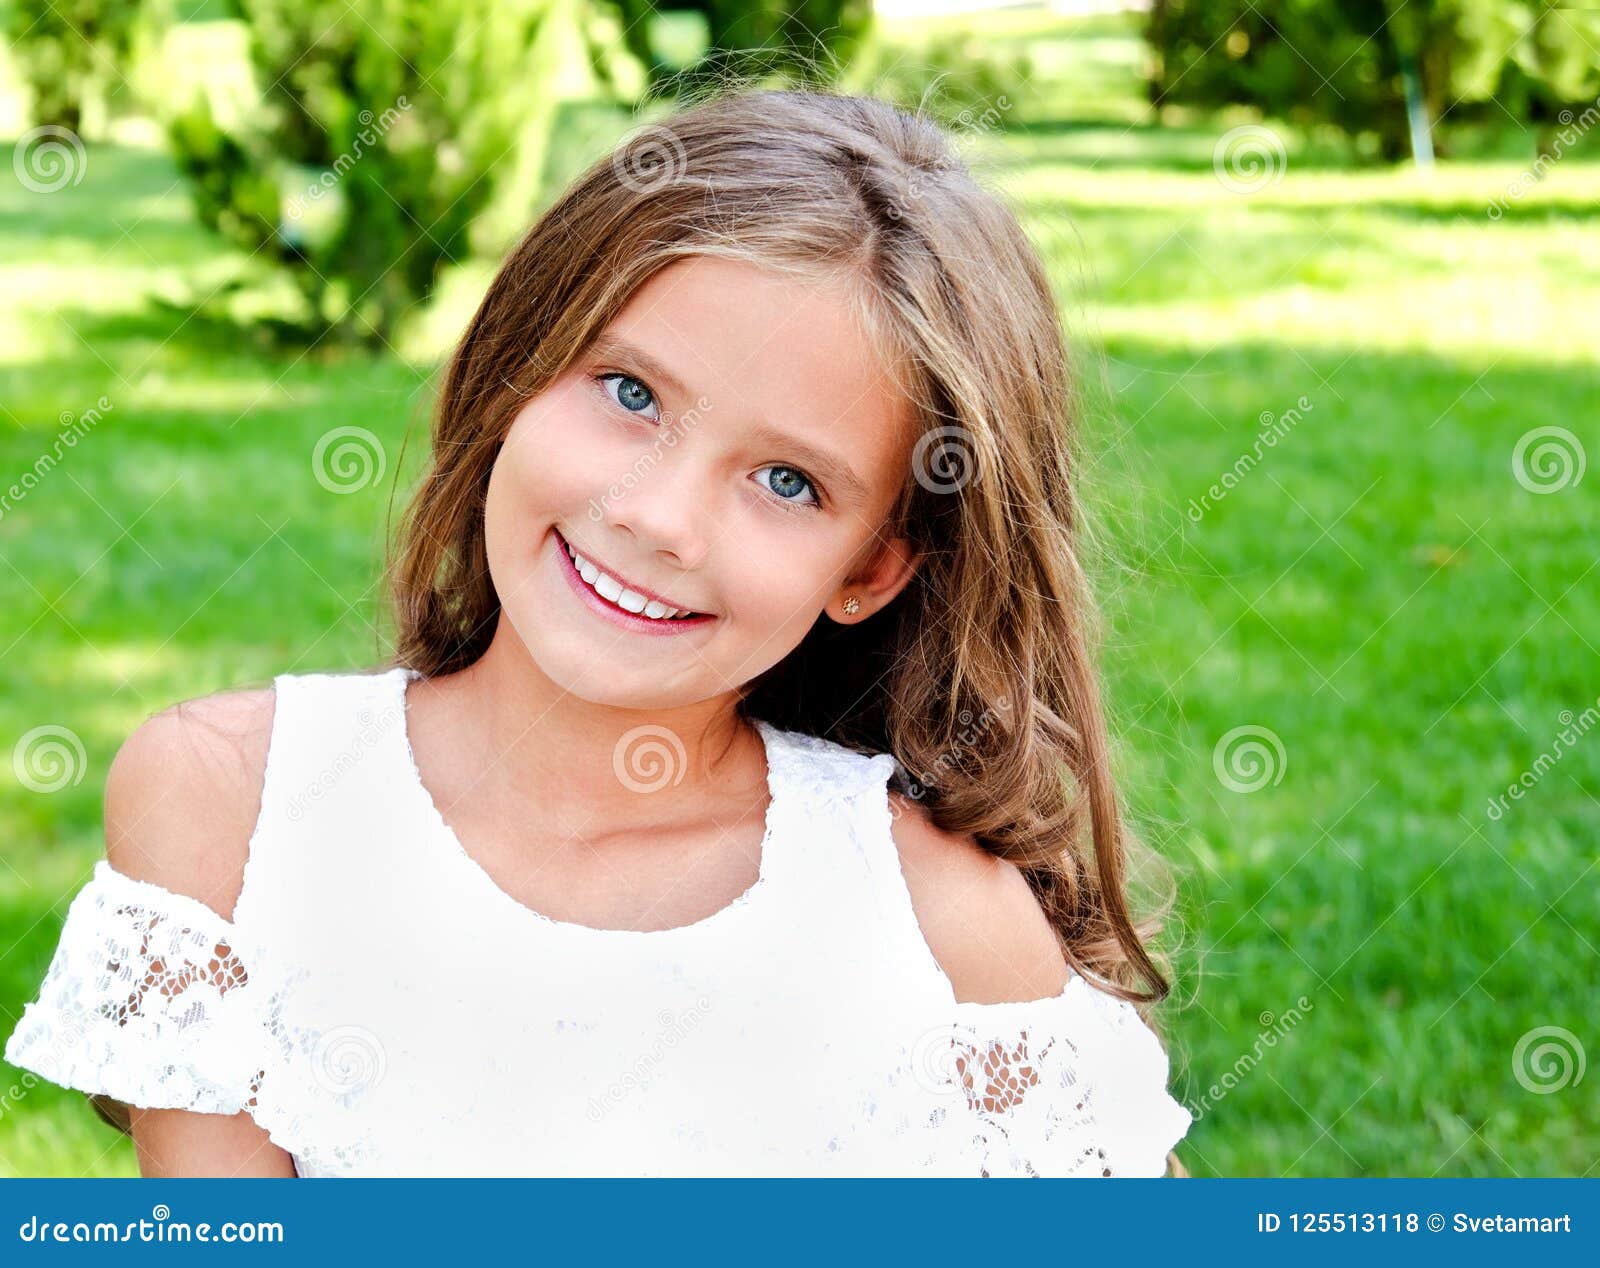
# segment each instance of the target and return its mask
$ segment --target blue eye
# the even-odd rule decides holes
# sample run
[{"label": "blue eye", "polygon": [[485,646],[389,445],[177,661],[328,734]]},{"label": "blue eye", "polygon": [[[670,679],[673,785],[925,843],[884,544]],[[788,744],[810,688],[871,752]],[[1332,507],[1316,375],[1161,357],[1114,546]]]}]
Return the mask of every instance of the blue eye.
[{"label": "blue eye", "polygon": [[[597,380],[604,385],[608,397],[625,410],[638,415],[655,404],[653,394],[643,382],[629,375],[618,372],[608,372],[596,376]],[[655,414],[647,416],[659,421],[659,406]],[[613,388],[612,380],[618,381]]]},{"label": "blue eye", "polygon": [[[622,372],[604,372],[592,376],[602,387],[608,400],[630,414],[660,422],[660,408],[650,388],[638,378]],[[784,507],[822,509],[815,483],[797,468],[781,465],[773,465],[759,469],[758,476],[763,472],[777,473],[760,481]],[[808,496],[806,500],[800,500],[803,494]]]},{"label": "blue eye", "polygon": [[[773,472],[780,473],[775,477],[768,477],[761,482],[784,503],[796,506],[820,506],[820,501],[816,496],[815,487],[809,479],[794,468],[778,465],[760,468],[764,472]],[[812,499],[808,502],[796,501],[793,495],[809,490]]]}]

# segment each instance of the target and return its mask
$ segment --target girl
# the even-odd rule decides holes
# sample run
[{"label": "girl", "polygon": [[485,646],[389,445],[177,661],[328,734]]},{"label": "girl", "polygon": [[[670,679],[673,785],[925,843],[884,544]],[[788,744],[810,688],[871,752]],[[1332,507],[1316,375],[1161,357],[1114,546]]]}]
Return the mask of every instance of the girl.
[{"label": "girl", "polygon": [[1131,837],[1120,821],[1092,664],[1068,429],[1076,410],[1046,274],[1010,210],[975,183],[937,127],[871,98],[751,90],[720,95],[640,134],[587,172],[535,225],[500,270],[450,363],[433,433],[432,464],[406,518],[392,575],[399,633],[393,663],[368,673],[282,673],[268,689],[218,694],[151,718],[120,749],[107,779],[107,855],[71,904],[54,962],[6,1048],[7,1060],[86,1093],[133,1134],[145,1175],[1160,1175],[1191,1118],[1166,1092],[1167,1057],[1139,1011],[1169,990],[1128,913],[1124,874]]}]

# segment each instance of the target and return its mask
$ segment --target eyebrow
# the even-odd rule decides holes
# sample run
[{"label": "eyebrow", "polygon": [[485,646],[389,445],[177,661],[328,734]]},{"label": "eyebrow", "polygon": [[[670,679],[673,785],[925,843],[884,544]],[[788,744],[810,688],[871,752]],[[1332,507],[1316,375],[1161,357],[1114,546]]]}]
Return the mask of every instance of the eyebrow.
[{"label": "eyebrow", "polygon": [[[825,483],[836,500],[864,504],[869,500],[869,490],[843,459],[758,418],[748,433],[751,440],[786,448],[792,452],[806,468],[815,472]],[[684,399],[695,396],[665,364],[645,350],[613,334],[602,334],[591,344],[590,355],[598,359],[630,362],[653,380],[664,385]]]}]

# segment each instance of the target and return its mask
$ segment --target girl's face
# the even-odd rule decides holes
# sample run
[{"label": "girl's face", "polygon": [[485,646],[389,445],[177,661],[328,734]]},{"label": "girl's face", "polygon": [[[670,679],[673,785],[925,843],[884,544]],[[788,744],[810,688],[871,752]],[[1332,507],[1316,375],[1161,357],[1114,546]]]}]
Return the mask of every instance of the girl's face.
[{"label": "girl's face", "polygon": [[[742,263],[695,256],[669,265],[646,283],[572,367],[516,415],[491,473],[485,508],[487,560],[505,619],[544,673],[564,690],[592,702],[639,710],[686,705],[729,693],[782,659],[798,645],[825,608],[844,623],[863,620],[899,594],[915,566],[906,540],[883,537],[883,525],[910,471],[912,414],[839,294]],[[674,608],[697,614],[687,620],[657,619]],[[847,595],[860,602],[855,614],[842,611]],[[587,562],[575,569],[568,546]]]}]

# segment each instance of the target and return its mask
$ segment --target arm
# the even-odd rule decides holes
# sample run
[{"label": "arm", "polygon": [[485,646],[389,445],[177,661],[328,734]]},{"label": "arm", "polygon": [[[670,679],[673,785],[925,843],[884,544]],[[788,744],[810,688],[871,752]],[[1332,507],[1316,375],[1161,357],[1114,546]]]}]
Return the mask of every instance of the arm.
[{"label": "arm", "polygon": [[[107,860],[119,872],[195,898],[229,920],[242,887],[244,865],[257,816],[275,696],[266,689],[225,693],[185,703],[148,719],[121,745],[108,774],[104,804]],[[132,1135],[142,1176],[295,1176],[293,1161],[246,1112],[230,1115],[130,1106],[101,1097],[97,1112]]]},{"label": "arm", "polygon": [[297,1176],[291,1155],[271,1142],[264,1131],[246,1111],[235,1115],[205,1114],[176,1109],[144,1109],[130,1107],[132,1131],[142,1177],[268,1177],[291,1178]]}]

